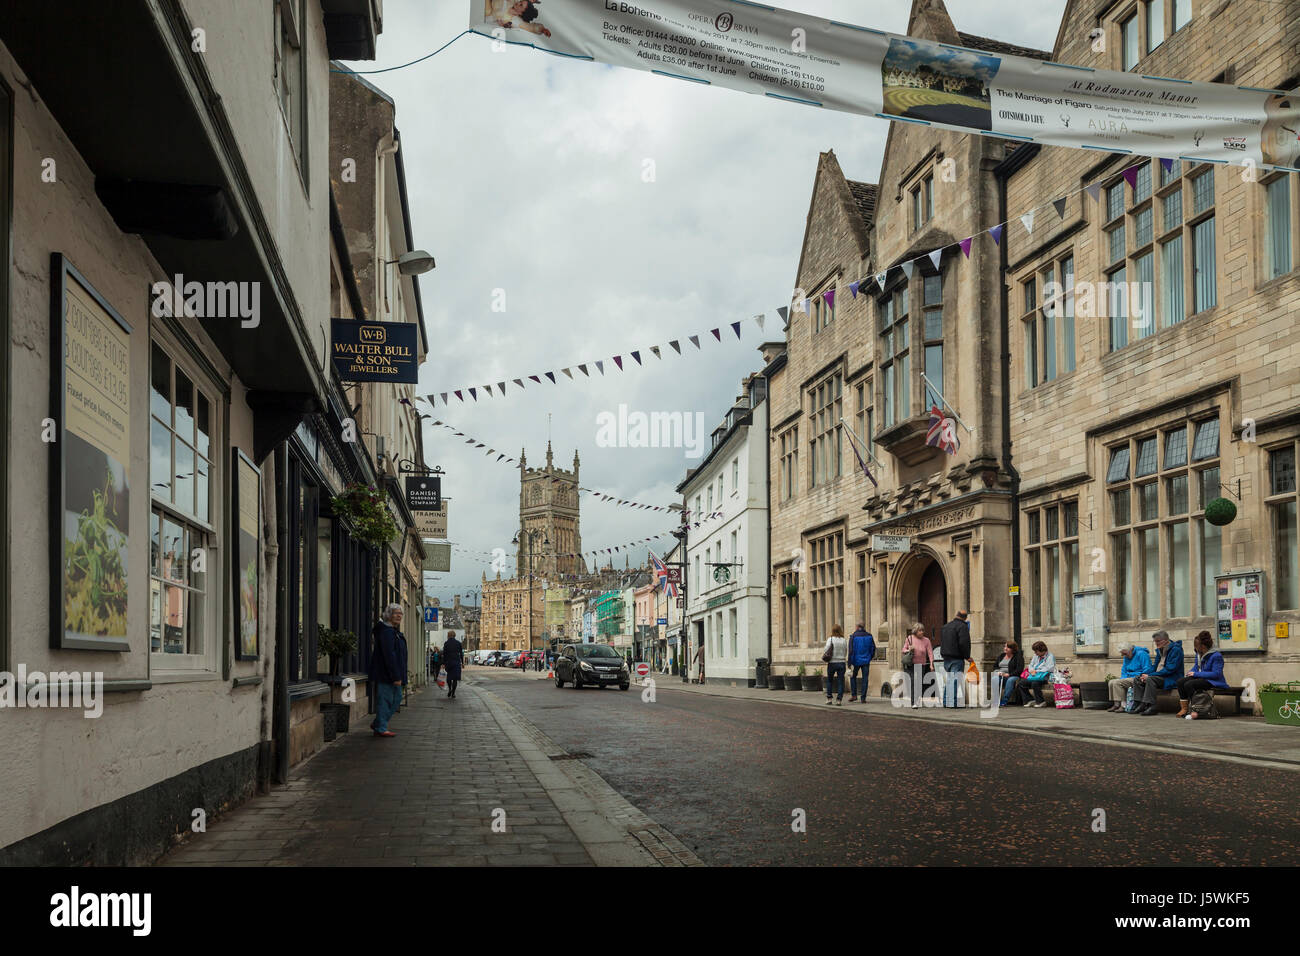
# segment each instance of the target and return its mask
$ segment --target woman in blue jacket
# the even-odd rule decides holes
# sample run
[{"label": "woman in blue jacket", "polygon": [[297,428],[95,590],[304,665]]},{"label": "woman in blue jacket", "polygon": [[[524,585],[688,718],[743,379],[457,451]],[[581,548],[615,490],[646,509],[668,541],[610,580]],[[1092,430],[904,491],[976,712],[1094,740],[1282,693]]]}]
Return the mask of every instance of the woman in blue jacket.
[{"label": "woman in blue jacket", "polygon": [[1197,664],[1189,675],[1177,681],[1177,687],[1180,700],[1179,716],[1197,720],[1198,715],[1194,712],[1189,712],[1190,697],[1196,692],[1213,688],[1227,688],[1228,684],[1223,676],[1224,659],[1221,653],[1213,649],[1213,641],[1210,632],[1203,630],[1194,638],[1194,647],[1197,657]]}]

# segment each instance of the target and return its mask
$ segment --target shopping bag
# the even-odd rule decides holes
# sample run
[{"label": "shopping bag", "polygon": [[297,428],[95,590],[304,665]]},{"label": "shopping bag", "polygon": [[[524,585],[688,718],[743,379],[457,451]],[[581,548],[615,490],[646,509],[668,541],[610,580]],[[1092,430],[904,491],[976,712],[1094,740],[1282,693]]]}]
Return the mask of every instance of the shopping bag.
[{"label": "shopping bag", "polygon": [[1058,683],[1053,685],[1054,689],[1055,707],[1058,709],[1070,709],[1074,707],[1074,697],[1073,690],[1069,684]]},{"label": "shopping bag", "polygon": [[979,684],[980,680],[980,673],[976,664],[972,661],[966,670],[965,679],[968,684]]},{"label": "shopping bag", "polygon": [[1135,705],[1135,692],[1134,687],[1131,685],[1127,688],[1124,709],[1127,712],[1132,712]]},{"label": "shopping bag", "polygon": [[446,673],[445,669],[441,669],[437,676],[436,682],[438,687],[442,688],[446,688]]}]

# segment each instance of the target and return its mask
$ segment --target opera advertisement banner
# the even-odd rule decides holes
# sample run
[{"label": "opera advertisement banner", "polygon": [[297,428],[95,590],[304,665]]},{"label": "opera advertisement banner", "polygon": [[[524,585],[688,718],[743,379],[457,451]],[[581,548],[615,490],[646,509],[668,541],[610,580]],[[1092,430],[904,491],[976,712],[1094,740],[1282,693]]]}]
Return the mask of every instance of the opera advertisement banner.
[{"label": "opera advertisement banner", "polygon": [[130,422],[131,394],[130,327],[63,256],[52,255],[52,347],[51,402],[63,430],[51,444],[50,494],[51,524],[51,644],[53,648],[128,651],[128,560],[130,500]]},{"label": "opera advertisement banner", "polygon": [[1054,145],[1181,159],[1295,169],[1300,167],[1300,98],[1285,92],[1145,76],[986,53],[763,6],[714,0],[544,0],[470,0],[470,29],[476,33],[553,52],[842,111]]}]

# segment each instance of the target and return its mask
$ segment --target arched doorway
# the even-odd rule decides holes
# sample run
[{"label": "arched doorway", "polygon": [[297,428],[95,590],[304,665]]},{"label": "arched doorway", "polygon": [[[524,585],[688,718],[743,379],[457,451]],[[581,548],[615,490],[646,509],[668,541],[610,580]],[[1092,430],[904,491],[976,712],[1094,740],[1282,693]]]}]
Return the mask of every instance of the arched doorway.
[{"label": "arched doorway", "polygon": [[938,561],[931,561],[922,574],[917,593],[918,621],[925,626],[925,633],[934,643],[937,649],[940,628],[948,621],[946,582],[942,569]]}]

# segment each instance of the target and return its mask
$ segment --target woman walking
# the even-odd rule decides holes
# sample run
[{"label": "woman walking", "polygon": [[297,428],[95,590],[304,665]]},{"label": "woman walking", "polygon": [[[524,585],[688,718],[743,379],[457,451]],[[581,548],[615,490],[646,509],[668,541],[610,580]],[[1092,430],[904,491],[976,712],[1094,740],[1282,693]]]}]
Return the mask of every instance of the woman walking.
[{"label": "woman walking", "polygon": [[448,697],[453,700],[456,696],[456,689],[461,678],[462,662],[462,645],[456,638],[455,631],[450,631],[442,649],[443,663],[447,673]]},{"label": "woman walking", "polygon": [[904,643],[902,651],[904,672],[910,672],[911,677],[910,696],[913,709],[920,708],[923,691],[926,683],[926,676],[933,672],[933,644],[926,635],[923,624],[918,622],[913,625]]},{"label": "woman walking", "polygon": [[[842,626],[837,624],[833,627],[822,657],[823,661],[827,663],[826,703],[842,706],[843,700],[845,675],[848,652],[847,642],[843,635]],[[833,702],[833,695],[837,695]]]}]

